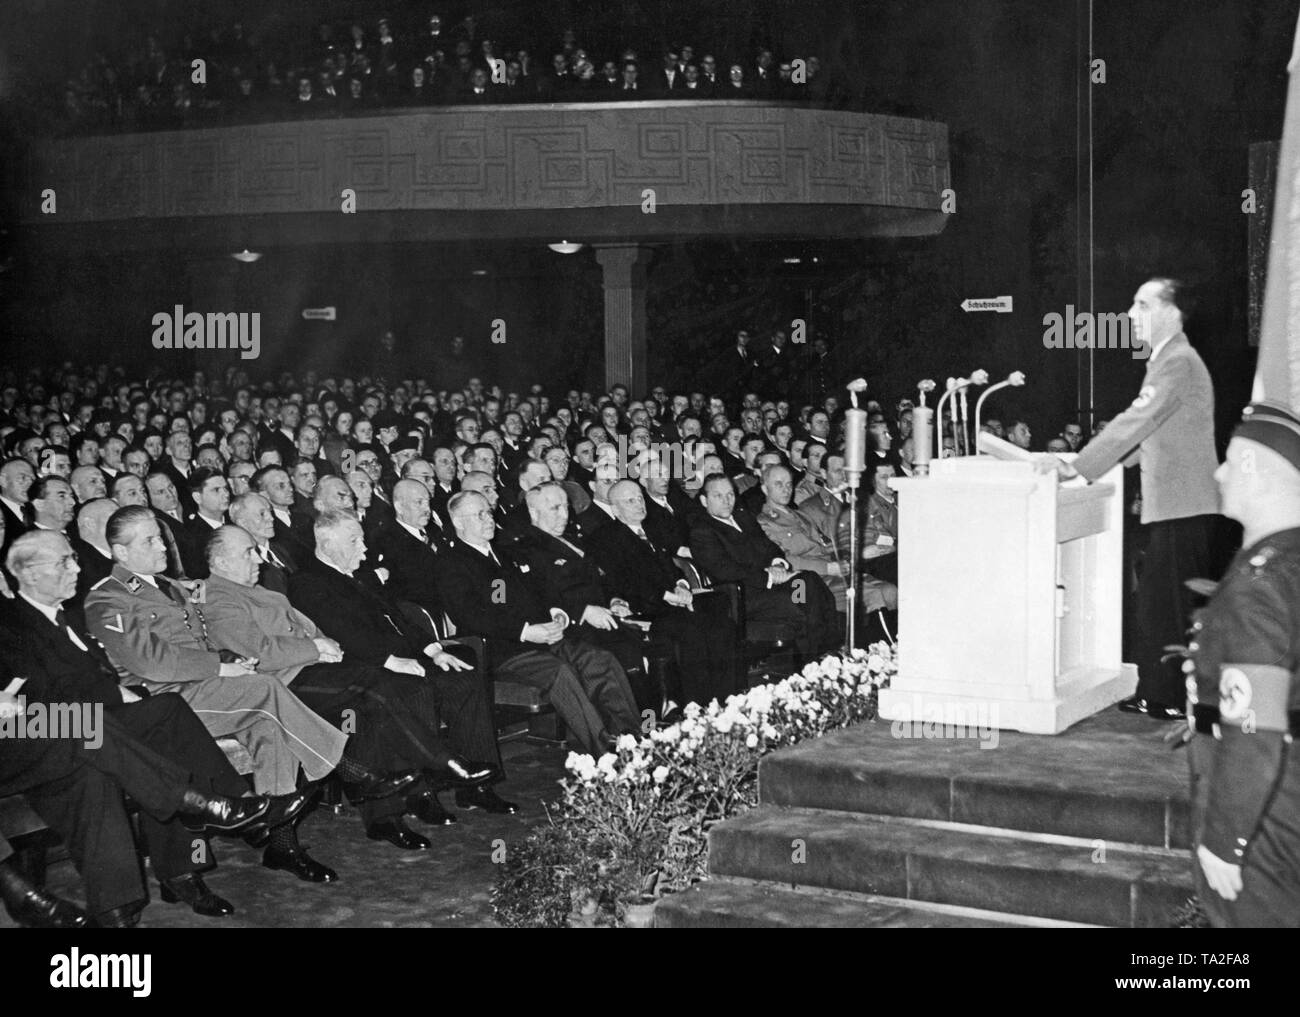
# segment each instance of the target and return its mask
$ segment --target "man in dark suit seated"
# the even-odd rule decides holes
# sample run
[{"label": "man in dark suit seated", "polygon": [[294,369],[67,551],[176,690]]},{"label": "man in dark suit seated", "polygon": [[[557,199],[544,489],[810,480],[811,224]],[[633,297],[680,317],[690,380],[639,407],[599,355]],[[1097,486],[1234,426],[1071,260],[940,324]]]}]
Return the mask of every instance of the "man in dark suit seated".
[{"label": "man in dark suit seated", "polygon": [[700,499],[708,513],[692,526],[691,541],[694,562],[714,582],[740,582],[745,588],[747,621],[781,621],[793,627],[798,648],[804,658],[813,658],[836,648],[841,643],[834,597],[822,579],[811,571],[794,571],[780,548],[765,535],[757,521],[746,513],[735,511],[735,489],[729,477],[716,473],[705,480]]},{"label": "man in dark suit seated", "polygon": [[69,540],[78,558],[79,571],[77,577],[76,593],[72,599],[78,614],[85,597],[91,587],[111,572],[113,561],[105,539],[105,529],[108,518],[119,508],[118,504],[109,498],[93,500],[80,508],[76,521],[77,535]]},{"label": "man in dark suit seated", "polygon": [[664,640],[673,647],[681,679],[683,701],[705,704],[715,698],[721,701],[734,692],[743,691],[743,675],[738,673],[735,626],[729,618],[727,602],[714,592],[696,596],[674,562],[673,549],[660,545],[644,525],[647,519],[645,496],[636,482],[623,479],[609,491],[617,524],[601,527],[589,542],[604,575],[606,588],[628,603],[636,616],[651,621],[651,638]]},{"label": "man in dark suit seated", "polygon": [[[268,799],[242,799],[248,787],[188,705],[178,694],[162,694],[144,698],[118,684],[117,674],[100,647],[63,607],[76,588],[78,565],[67,540],[53,533],[31,533],[18,539],[7,557],[19,584],[18,597],[5,609],[0,626],[0,660],[27,679],[21,690],[29,703],[98,705],[127,732],[190,776],[182,784],[193,789],[192,802],[229,829],[257,820],[287,822],[308,800],[293,794],[277,801],[270,816]],[[166,901],[189,903],[196,913],[212,917],[233,913],[233,907],[206,887],[199,873],[216,865],[205,836],[180,823],[174,811],[159,817],[147,811],[141,818],[141,831]]]},{"label": "man in dark suit seated", "polygon": [[[643,502],[646,512],[643,526],[656,545],[676,555],[689,544],[690,514],[687,496],[671,484],[672,476],[672,464],[659,457],[651,457],[642,467],[639,478],[644,494]],[[683,470],[687,464],[678,462]]]},{"label": "man in dark suit seated", "polygon": [[35,479],[35,473],[30,463],[20,458],[10,458],[0,468],[0,510],[4,524],[3,550],[7,550],[9,544],[32,526],[33,512],[29,499],[29,490]]},{"label": "man in dark suit seated", "polygon": [[251,491],[232,500],[228,513],[232,522],[246,531],[255,541],[256,551],[261,562],[258,584],[264,588],[287,596],[288,586],[288,577],[297,571],[297,564],[292,554],[275,536],[274,519],[269,502],[261,495]]},{"label": "man in dark suit seated", "polygon": [[[451,643],[445,647],[436,630],[419,628],[384,592],[378,592],[355,576],[367,551],[363,533],[355,517],[341,512],[323,515],[314,527],[318,550],[289,581],[289,598],[294,607],[312,619],[326,635],[335,640],[351,662],[425,678],[430,666],[438,668],[426,682],[435,704],[447,720],[451,748],[460,759],[451,767],[476,772],[486,766],[491,771],[486,780],[457,789],[456,802],[463,809],[481,808],[495,813],[514,813],[518,808],[498,796],[489,785],[504,778],[486,683],[480,670],[467,659],[468,651]],[[442,826],[451,821],[431,791],[422,795],[413,812],[426,822]]]},{"label": "man in dark suit seated", "polygon": [[610,750],[619,735],[640,733],[635,700],[622,667],[613,655],[565,633],[571,620],[558,605],[548,606],[536,596],[526,573],[515,561],[499,557],[491,544],[496,528],[492,511],[483,495],[463,490],[448,503],[456,538],[439,556],[438,582],[443,604],[458,630],[487,638],[488,662],[494,678],[538,686],[546,691],[553,706],[583,750],[594,755]]},{"label": "man in dark suit seated", "polygon": [[[212,828],[220,821],[227,831],[255,822],[268,811],[266,798],[233,800],[206,798],[188,786],[189,774],[179,765],[162,756],[131,735],[111,713],[104,713],[98,734],[102,743],[93,748],[84,737],[5,738],[5,751],[0,754],[0,796],[22,793],[30,806],[64,842],[84,883],[90,926],[120,928],[135,926],[149,898],[122,795],[124,790],[151,821],[167,821],[179,813],[194,816],[194,825]],[[76,914],[49,906],[49,900],[19,900],[19,923],[42,927],[77,928]],[[0,689],[0,723],[18,724],[23,704],[18,695]],[[211,810],[228,812],[225,820],[217,820]]]},{"label": "man in dark suit seated", "polygon": [[[445,503],[441,514],[433,505],[434,493],[441,490],[434,467],[426,460],[416,458],[403,466],[401,479],[418,482],[429,494],[427,519],[420,525],[427,530],[426,543],[433,547],[441,546],[451,539],[453,534],[449,520],[445,517]],[[394,514],[397,515],[397,485],[393,487],[393,502]],[[392,529],[390,518],[387,529]]]},{"label": "man in dark suit seated", "polygon": [[273,518],[274,539],[291,553],[295,560],[306,560],[313,552],[313,547],[302,542],[301,533],[295,526],[294,514],[295,494],[288,472],[281,466],[267,466],[258,470],[250,480],[250,489],[264,497],[270,505]]},{"label": "man in dark suit seated", "polygon": [[388,570],[385,591],[393,600],[409,602],[428,614],[431,624],[442,626],[443,608],[435,577],[438,566],[431,523],[430,495],[425,485],[413,478],[396,483],[393,493],[395,516],[392,521],[376,529],[367,542],[367,560]]},{"label": "man in dark suit seated", "polygon": [[661,710],[663,703],[656,690],[649,689],[643,664],[644,647],[637,633],[619,624],[621,619],[631,615],[630,605],[606,593],[605,578],[576,528],[569,528],[569,501],[562,486],[552,481],[529,490],[524,500],[531,522],[508,551],[517,564],[526,567],[535,592],[542,603],[557,605],[571,618],[576,634],[585,641],[614,654],[628,675],[640,709]]},{"label": "man in dark suit seated", "polygon": [[181,544],[182,558],[186,576],[192,579],[207,578],[207,569],[204,548],[213,531],[225,523],[225,514],[230,502],[229,485],[224,475],[216,470],[196,468],[191,473],[187,481],[187,489],[195,507],[195,511],[184,525],[184,539]]}]

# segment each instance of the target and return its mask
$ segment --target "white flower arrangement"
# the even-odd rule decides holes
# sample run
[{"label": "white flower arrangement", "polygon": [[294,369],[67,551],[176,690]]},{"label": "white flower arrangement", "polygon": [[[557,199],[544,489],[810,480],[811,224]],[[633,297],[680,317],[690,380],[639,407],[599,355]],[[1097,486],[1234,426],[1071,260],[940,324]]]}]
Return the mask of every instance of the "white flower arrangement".
[{"label": "white flower arrangement", "polygon": [[[607,923],[620,924],[627,906],[686,888],[706,875],[707,833],[711,826],[756,804],[758,764],[763,754],[875,716],[876,692],[889,683],[897,669],[895,647],[884,642],[845,655],[824,657],[776,684],[765,684],[706,706],[689,704],[680,723],[654,729],[642,738],[622,735],[613,751],[598,757],[573,752],[566,759],[561,802],[547,826],[531,832],[525,860],[549,849],[557,859],[556,893],[570,894],[594,908],[599,901]],[[541,869],[523,864],[503,874],[493,905],[516,924],[544,923],[540,916],[568,906],[543,893],[538,899],[535,881]]]}]

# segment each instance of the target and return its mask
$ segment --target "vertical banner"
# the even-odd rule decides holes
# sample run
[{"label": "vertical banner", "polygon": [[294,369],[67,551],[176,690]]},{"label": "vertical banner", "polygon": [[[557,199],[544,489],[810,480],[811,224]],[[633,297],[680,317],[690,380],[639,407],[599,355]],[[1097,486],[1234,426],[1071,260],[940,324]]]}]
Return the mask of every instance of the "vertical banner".
[{"label": "vertical banner", "polygon": [[1289,80],[1285,120],[1278,167],[1257,371],[1252,398],[1269,400],[1294,408],[1300,407],[1300,34],[1299,30],[1288,68]]}]

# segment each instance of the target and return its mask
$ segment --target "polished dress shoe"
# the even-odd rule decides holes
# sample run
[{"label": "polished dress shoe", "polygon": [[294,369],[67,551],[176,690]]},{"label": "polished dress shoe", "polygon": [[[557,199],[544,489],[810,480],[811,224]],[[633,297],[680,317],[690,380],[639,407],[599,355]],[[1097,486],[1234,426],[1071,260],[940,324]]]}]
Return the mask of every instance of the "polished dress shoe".
[{"label": "polished dress shoe", "polygon": [[494,764],[468,760],[452,756],[442,767],[425,771],[426,776],[437,790],[445,790],[475,787],[498,776],[498,770]]},{"label": "polished dress shoe", "polygon": [[416,781],[420,775],[418,771],[409,771],[388,776],[371,774],[361,781],[353,782],[344,782],[343,788],[349,799],[358,804],[368,800],[381,799],[399,793]]},{"label": "polished dress shoe", "polygon": [[268,809],[260,816],[242,830],[243,837],[251,845],[257,847],[263,844],[271,829],[293,821],[310,801],[319,789],[313,784],[301,790],[290,794],[270,797]]},{"label": "polished dress shoe", "polygon": [[189,873],[183,876],[160,880],[160,898],[167,903],[187,903],[195,913],[207,917],[221,917],[235,913],[235,909],[230,903],[209,889],[198,873]]},{"label": "polished dress shoe", "polygon": [[1183,720],[1186,715],[1184,709],[1139,697],[1135,695],[1119,702],[1117,706],[1120,711],[1138,713],[1159,721],[1168,722]]},{"label": "polished dress shoe", "polygon": [[136,927],[140,920],[140,915],[143,905],[139,903],[135,903],[111,909],[96,915],[90,920],[90,927],[97,928],[114,928],[119,929]]},{"label": "polished dress shoe", "polygon": [[456,817],[445,810],[435,793],[430,790],[419,795],[407,797],[407,812],[413,815],[421,821],[430,825],[451,825],[457,822]]},{"label": "polished dress shoe", "polygon": [[337,882],[339,877],[335,871],[311,858],[300,845],[292,851],[280,852],[268,846],[263,855],[262,864],[267,869],[289,871],[305,882],[323,883]]},{"label": "polished dress shoe", "polygon": [[192,829],[206,829],[228,833],[237,831],[259,819],[267,812],[271,804],[271,799],[264,795],[250,797],[232,798],[216,795],[209,796],[191,789],[185,792],[181,808],[184,824]]},{"label": "polished dress shoe", "polygon": [[495,814],[516,814],[519,810],[517,805],[498,796],[493,789],[485,787],[479,787],[473,789],[457,791],[455,797],[457,807],[465,810],[480,809]]},{"label": "polished dress shoe", "polygon": [[371,824],[366,831],[366,836],[372,840],[384,840],[406,850],[428,850],[432,845],[428,839],[410,830],[400,816],[393,819],[384,819]]},{"label": "polished dress shoe", "polygon": [[16,882],[21,879],[15,872],[13,889],[18,892],[5,894],[5,907],[11,918],[21,927],[51,929],[75,929],[87,927],[88,919],[82,908],[49,894],[23,880],[25,887],[20,889]]}]

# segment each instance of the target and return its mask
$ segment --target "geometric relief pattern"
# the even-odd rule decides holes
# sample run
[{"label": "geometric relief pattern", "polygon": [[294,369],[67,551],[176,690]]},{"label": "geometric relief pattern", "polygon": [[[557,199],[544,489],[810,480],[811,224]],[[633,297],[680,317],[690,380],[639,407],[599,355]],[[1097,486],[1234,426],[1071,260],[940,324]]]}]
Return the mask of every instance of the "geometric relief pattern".
[{"label": "geometric relief pattern", "polygon": [[947,130],[944,124],[861,113],[751,104],[623,104],[596,107],[562,105],[390,113],[382,117],[294,122],[52,140],[34,145],[27,160],[24,220],[39,220],[39,193],[48,186],[58,190],[60,221],[338,210],[344,187],[357,191],[359,213],[374,209],[529,210],[640,205],[645,188],[654,188],[656,202],[686,205],[747,204],[841,204],[935,210],[949,181]]}]

